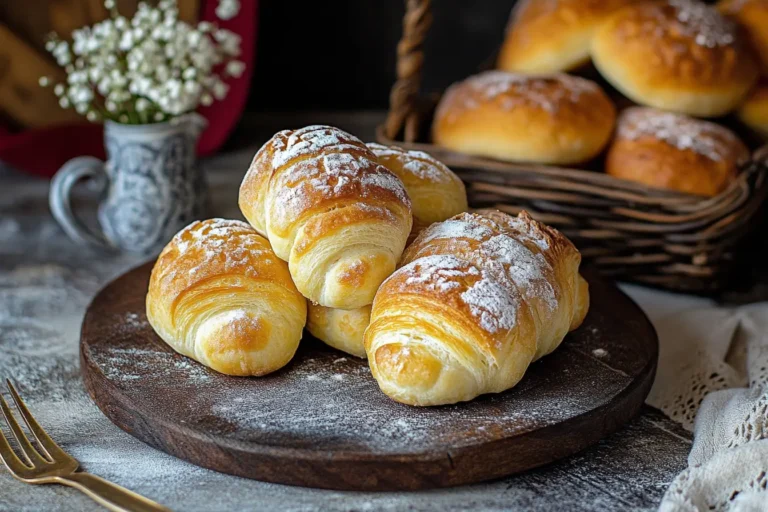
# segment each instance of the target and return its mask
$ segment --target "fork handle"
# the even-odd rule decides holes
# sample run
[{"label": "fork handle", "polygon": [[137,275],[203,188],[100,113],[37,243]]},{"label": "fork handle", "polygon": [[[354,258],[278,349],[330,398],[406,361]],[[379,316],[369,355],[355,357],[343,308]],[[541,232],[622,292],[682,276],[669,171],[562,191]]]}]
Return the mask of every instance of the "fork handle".
[{"label": "fork handle", "polygon": [[77,472],[70,475],[57,478],[57,482],[78,489],[108,509],[115,512],[171,512],[168,508],[162,506],[153,501],[123,487],[110,482],[99,477],[85,472]]}]

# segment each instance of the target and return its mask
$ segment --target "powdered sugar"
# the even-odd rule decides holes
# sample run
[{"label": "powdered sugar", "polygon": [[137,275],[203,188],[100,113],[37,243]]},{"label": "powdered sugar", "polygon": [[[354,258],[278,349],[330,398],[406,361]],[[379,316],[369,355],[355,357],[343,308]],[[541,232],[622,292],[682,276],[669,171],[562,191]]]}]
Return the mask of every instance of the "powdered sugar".
[{"label": "powdered sugar", "polygon": [[480,271],[476,268],[468,265],[454,256],[448,255],[438,255],[421,258],[403,267],[401,271],[408,276],[405,281],[406,286],[422,286],[427,289],[443,293],[460,288],[464,279],[471,276],[480,276]]},{"label": "powdered sugar", "polygon": [[[177,234],[164,252],[175,251],[176,264],[160,266],[162,274],[158,278],[165,282],[170,282],[178,276],[187,279],[194,279],[201,269],[211,268],[215,261],[219,263],[225,272],[239,273],[251,277],[256,277],[257,268],[249,263],[257,258],[262,265],[268,265],[276,261],[268,244],[251,226],[242,221],[217,218],[201,221],[195,221]],[[179,272],[180,268],[187,271]]]},{"label": "powdered sugar", "polygon": [[[476,214],[462,214],[444,222],[434,224],[424,231],[414,246],[429,250],[427,243],[437,240],[447,240],[449,245],[445,250],[464,258],[468,258],[499,282],[503,282],[509,289],[518,288],[526,299],[542,301],[550,311],[555,311],[558,305],[557,292],[550,281],[554,279],[553,269],[542,253],[549,248],[549,241],[531,219],[494,216],[493,221]],[[504,220],[495,231],[492,227],[493,222]],[[467,245],[465,240],[469,240],[478,244]],[[529,248],[526,243],[530,244],[535,248]]]},{"label": "powdered sugar", "polygon": [[363,144],[357,138],[346,132],[334,127],[319,125],[311,125],[294,131],[288,130],[280,132],[272,138],[275,150],[272,162],[273,167],[280,168],[293,160],[326,151],[341,152],[359,150]]},{"label": "powdered sugar", "polygon": [[439,239],[454,239],[466,238],[478,241],[493,234],[493,230],[486,226],[481,224],[468,222],[461,217],[447,220],[443,222],[434,224],[422,233],[420,237],[421,242],[424,243]]},{"label": "powdered sugar", "polygon": [[459,297],[482,328],[492,334],[513,328],[516,320],[516,313],[519,306],[519,298],[508,288],[496,281],[490,273],[451,255],[434,255],[420,258],[401,268],[395,275],[406,275],[401,292],[416,287],[443,294],[455,291],[460,293]]},{"label": "powdered sugar", "polygon": [[711,122],[695,119],[684,115],[648,108],[635,107],[625,110],[619,118],[617,134],[621,138],[632,140],[636,140],[646,136],[654,137],[665,142],[675,148],[682,150],[689,150],[714,161],[720,161],[730,157],[734,152],[734,146],[742,146],[739,140],[727,128]]},{"label": "powdered sugar", "polygon": [[723,16],[714,8],[696,0],[670,0],[669,4],[676,8],[676,18],[680,25],[675,29],[693,38],[698,45],[710,48],[731,45],[735,40],[735,24]]},{"label": "powdered sugar", "polygon": [[[563,74],[541,75],[526,75],[496,70],[492,70],[475,75],[449,87],[437,112],[438,117],[455,113],[457,109],[469,110],[477,108],[480,104],[497,101],[507,111],[523,105],[531,105],[550,113],[556,113],[563,105],[580,103],[582,94],[601,94],[600,89],[594,82],[578,77]],[[450,110],[446,111],[446,105],[450,105]]]},{"label": "powdered sugar", "polygon": [[482,328],[490,333],[494,333],[506,330],[510,330],[516,325],[516,313],[520,303],[509,295],[509,291],[494,280],[484,277],[462,293],[460,297],[469,307],[472,314],[479,319],[479,323]]},{"label": "powdered sugar", "polygon": [[494,237],[482,243],[479,249],[483,258],[503,265],[505,275],[509,277],[512,283],[519,288],[527,300],[537,299],[541,301],[552,311],[556,311],[558,304],[557,296],[550,279],[556,279],[552,268],[542,253],[534,253],[520,241],[508,235],[504,234]]},{"label": "powdered sugar", "polygon": [[[376,143],[368,143],[367,145],[378,158],[396,158],[401,162],[402,170],[415,177],[421,180],[437,183],[445,183],[458,178],[444,164],[425,152],[414,150],[407,150],[394,146],[387,146]],[[399,170],[393,170],[396,174]]]},{"label": "powdered sugar", "polygon": [[[276,225],[284,226],[300,216],[302,212],[317,205],[320,201],[351,196],[363,200],[381,198],[384,193],[392,194],[405,205],[410,203],[403,184],[392,172],[365,155],[373,156],[364,144],[345,132],[329,127],[309,127],[296,131],[303,134],[294,138],[295,133],[288,137],[289,142],[294,141],[288,149],[276,151],[273,165],[282,167],[282,171],[273,178],[274,199],[269,204]],[[283,139],[276,137],[272,143],[279,147]]]}]

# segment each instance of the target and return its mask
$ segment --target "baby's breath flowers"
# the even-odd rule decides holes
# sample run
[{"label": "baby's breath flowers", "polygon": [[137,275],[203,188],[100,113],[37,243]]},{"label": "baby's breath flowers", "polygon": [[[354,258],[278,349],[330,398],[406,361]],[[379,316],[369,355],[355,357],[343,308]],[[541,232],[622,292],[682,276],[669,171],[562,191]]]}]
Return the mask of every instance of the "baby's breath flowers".
[{"label": "baby's breath flowers", "polygon": [[[193,111],[200,105],[206,106],[227,96],[229,86],[223,80],[228,77],[240,77],[246,65],[237,59],[240,54],[240,39],[238,35],[208,22],[201,22],[194,27],[178,19],[178,11],[175,0],[161,0],[155,8],[141,1],[133,18],[127,19],[118,13],[113,0],[105,0],[105,6],[110,12],[109,18],[92,26],[73,31],[71,43],[52,34],[45,47],[67,74],[66,83],[55,84],[53,88],[62,108],[73,108],[92,122],[106,119],[129,124],[159,123]],[[219,8],[226,15],[235,15],[239,9],[238,0],[221,0]],[[40,86],[51,86],[49,77],[40,77]]]}]

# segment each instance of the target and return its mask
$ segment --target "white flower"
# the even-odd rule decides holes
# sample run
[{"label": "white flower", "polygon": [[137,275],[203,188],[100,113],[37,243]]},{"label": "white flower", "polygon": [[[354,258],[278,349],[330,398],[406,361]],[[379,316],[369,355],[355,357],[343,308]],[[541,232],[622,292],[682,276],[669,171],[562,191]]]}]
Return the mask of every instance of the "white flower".
[{"label": "white flower", "polygon": [[234,18],[239,12],[240,8],[240,4],[238,0],[220,0],[215,12],[218,17],[223,20],[228,20]]},{"label": "white flower", "polygon": [[147,99],[143,98],[138,98],[135,103],[135,105],[137,112],[142,112],[146,111],[149,107],[150,103]]},{"label": "white flower", "polygon": [[202,89],[201,85],[197,81],[189,80],[184,83],[184,89],[186,93],[190,95],[195,96],[199,95]]},{"label": "white flower", "polygon": [[47,76],[43,76],[39,78],[39,85],[42,87],[47,87],[49,84],[50,86],[50,80]]},{"label": "white flower", "polygon": [[[52,34],[45,47],[65,70],[67,76],[64,84],[56,84],[53,89],[63,108],[71,107],[91,120],[98,120],[101,116],[94,106],[104,104],[104,118],[124,122],[165,121],[226,97],[229,87],[221,78],[242,75],[246,65],[237,59],[240,54],[240,37],[230,31],[218,29],[215,24],[203,21],[194,27],[178,19],[176,0],[161,0],[156,8],[142,1],[131,20],[118,15],[112,0],[105,3],[111,12],[111,17],[92,26],[73,30],[71,44]],[[235,15],[240,7],[239,0],[221,0],[217,9],[222,17]],[[40,85],[50,85],[50,78],[40,77]],[[134,117],[133,112],[143,113]]]},{"label": "white flower", "polygon": [[213,96],[218,100],[223,100],[227,94],[229,89],[228,85],[221,81],[217,81],[214,85],[212,89]]},{"label": "white flower", "polygon": [[240,61],[235,60],[228,62],[225,69],[227,74],[236,78],[240,77],[243,73],[245,69],[245,64]]},{"label": "white flower", "polygon": [[86,119],[91,122],[96,122],[99,118],[98,114],[95,111],[91,110],[92,111],[88,111],[86,115]]}]

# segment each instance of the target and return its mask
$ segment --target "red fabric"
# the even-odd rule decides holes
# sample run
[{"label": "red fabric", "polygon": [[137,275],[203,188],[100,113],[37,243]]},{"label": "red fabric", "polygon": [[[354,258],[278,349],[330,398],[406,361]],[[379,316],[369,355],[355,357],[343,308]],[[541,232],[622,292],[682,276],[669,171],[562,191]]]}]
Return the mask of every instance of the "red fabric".
[{"label": "red fabric", "polygon": [[[102,127],[85,122],[77,125],[61,125],[13,133],[0,124],[0,160],[16,168],[33,174],[50,177],[68,160],[77,156],[90,155],[104,159]],[[209,126],[202,135],[198,147],[198,155],[212,154],[224,143],[239,119],[246,104],[254,63],[257,21],[257,0],[240,0],[241,8],[237,16],[230,20],[219,20],[214,13],[219,0],[203,0],[199,19],[215,22],[221,27],[237,33],[241,38],[241,60],[246,63],[246,70],[240,78],[231,78],[226,81],[231,88],[226,98],[208,107],[201,107],[198,111],[208,120]]]}]

